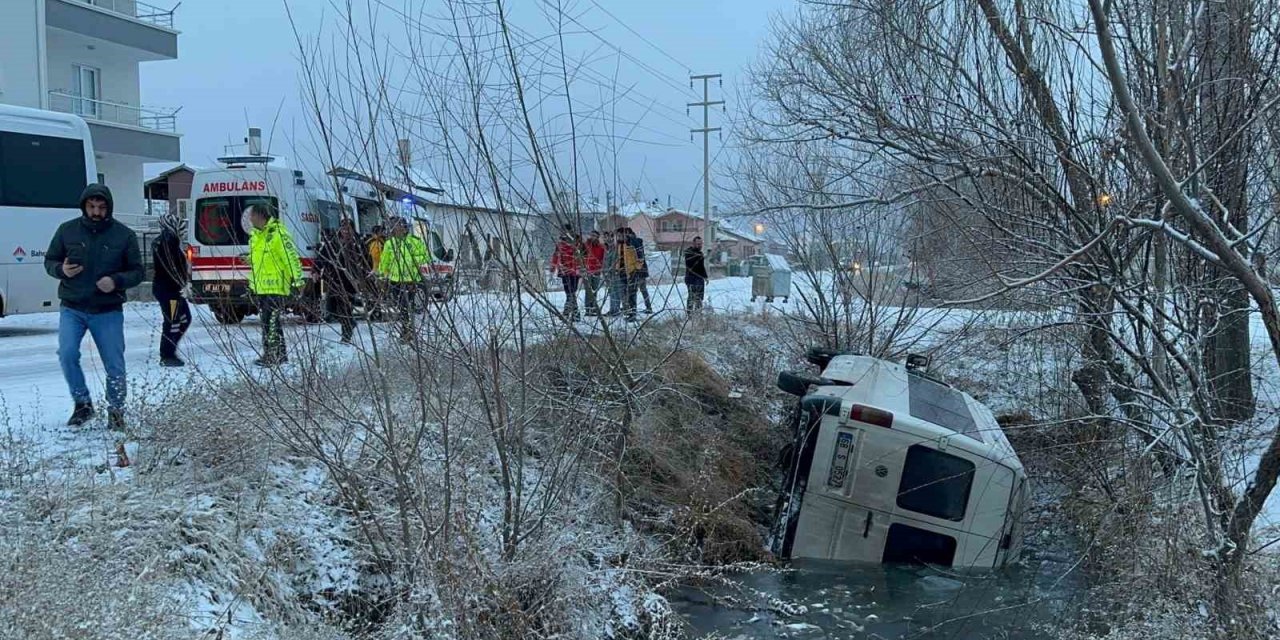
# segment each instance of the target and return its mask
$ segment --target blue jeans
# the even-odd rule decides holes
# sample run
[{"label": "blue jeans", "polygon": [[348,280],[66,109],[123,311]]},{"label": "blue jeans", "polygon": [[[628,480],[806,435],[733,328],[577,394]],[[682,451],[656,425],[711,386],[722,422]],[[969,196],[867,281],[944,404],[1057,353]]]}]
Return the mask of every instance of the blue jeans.
[{"label": "blue jeans", "polygon": [[621,313],[623,305],[623,300],[626,288],[625,282],[626,276],[611,272],[608,276],[609,300],[609,306],[608,315],[617,315]]},{"label": "blue jeans", "polygon": [[123,409],[126,393],[126,375],[123,311],[90,313],[63,307],[60,312],[59,333],[59,360],[73,400],[78,403],[91,402],[91,397],[80,362],[82,340],[87,330],[92,336],[107,374],[106,396],[109,407],[113,409]]}]

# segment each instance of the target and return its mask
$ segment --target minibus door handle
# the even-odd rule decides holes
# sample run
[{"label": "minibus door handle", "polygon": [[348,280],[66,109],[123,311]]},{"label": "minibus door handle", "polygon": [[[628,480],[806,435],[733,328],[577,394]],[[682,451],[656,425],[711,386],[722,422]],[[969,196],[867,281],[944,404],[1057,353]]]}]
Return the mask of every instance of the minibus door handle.
[{"label": "minibus door handle", "polygon": [[871,511],[868,511],[865,522],[863,535],[864,539],[869,537],[869,533],[872,523],[873,515]]}]

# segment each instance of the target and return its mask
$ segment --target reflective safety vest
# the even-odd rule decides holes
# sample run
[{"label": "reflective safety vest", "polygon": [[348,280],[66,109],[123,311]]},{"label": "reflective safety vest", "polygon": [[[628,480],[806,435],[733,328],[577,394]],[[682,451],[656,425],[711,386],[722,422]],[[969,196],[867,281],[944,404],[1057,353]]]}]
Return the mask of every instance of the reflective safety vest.
[{"label": "reflective safety vest", "polygon": [[431,263],[432,258],[423,240],[413,235],[407,235],[402,238],[394,237],[388,238],[383,247],[377,271],[393,283],[414,283],[423,281],[419,267]]},{"label": "reflective safety vest", "polygon": [[250,233],[249,278],[250,291],[258,295],[289,295],[296,289],[301,288],[304,284],[301,262],[294,242],[288,231],[278,219],[270,219],[262,229],[255,229]]}]

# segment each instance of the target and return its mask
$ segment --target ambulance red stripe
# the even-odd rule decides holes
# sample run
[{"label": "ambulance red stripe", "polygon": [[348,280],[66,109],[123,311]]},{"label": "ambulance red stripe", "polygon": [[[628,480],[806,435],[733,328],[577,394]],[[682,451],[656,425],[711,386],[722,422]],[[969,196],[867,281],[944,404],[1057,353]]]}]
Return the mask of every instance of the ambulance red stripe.
[{"label": "ambulance red stripe", "polygon": [[[191,261],[191,267],[193,271],[206,270],[235,269],[244,269],[248,267],[244,260],[238,256],[218,257],[211,257],[194,257]],[[315,265],[313,259],[309,258],[300,258],[303,269],[313,269]]]}]

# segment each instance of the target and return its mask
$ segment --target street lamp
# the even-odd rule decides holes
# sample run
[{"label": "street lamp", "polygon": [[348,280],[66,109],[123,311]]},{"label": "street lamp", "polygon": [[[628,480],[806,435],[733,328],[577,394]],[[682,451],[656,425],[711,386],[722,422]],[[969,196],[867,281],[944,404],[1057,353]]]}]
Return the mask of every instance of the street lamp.
[{"label": "street lamp", "polygon": [[763,223],[755,223],[754,230],[757,235],[763,235],[765,228]]},{"label": "street lamp", "polygon": [[1098,196],[1097,200],[1099,205],[1103,207],[1107,207],[1111,205],[1113,201],[1113,196],[1108,193],[1103,193]]}]

